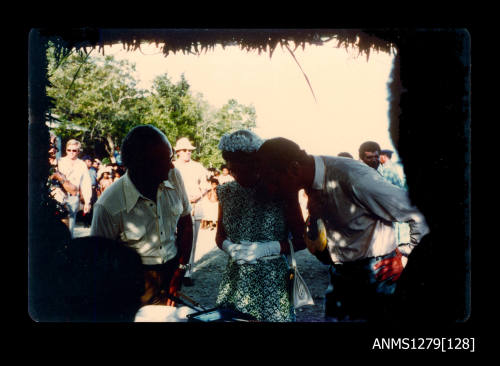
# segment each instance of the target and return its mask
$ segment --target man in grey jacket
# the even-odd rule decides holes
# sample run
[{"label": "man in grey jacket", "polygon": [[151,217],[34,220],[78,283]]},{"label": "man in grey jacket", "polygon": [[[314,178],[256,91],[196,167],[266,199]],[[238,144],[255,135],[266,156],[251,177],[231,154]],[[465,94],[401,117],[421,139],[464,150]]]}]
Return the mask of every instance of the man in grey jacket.
[{"label": "man in grey jacket", "polygon": [[[276,194],[287,200],[298,200],[298,190],[304,188],[308,196],[308,208],[310,215],[310,224],[315,225],[320,218],[320,227],[324,223],[327,242],[306,240],[309,250],[323,263],[330,265],[330,285],[325,296],[325,320],[341,321],[376,320],[389,316],[389,303],[408,256],[414,247],[429,230],[422,214],[412,205],[406,192],[385,181],[375,170],[359,161],[341,157],[309,155],[292,141],[282,138],[275,138],[265,141],[258,151],[258,157],[261,176],[270,194]],[[397,244],[394,233],[393,222],[409,222],[411,242]]]}]

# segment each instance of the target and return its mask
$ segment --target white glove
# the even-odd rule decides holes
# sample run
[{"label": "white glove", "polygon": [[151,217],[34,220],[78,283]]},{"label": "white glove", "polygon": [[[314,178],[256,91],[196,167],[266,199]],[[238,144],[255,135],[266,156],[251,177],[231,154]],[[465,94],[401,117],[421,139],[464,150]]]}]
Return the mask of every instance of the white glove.
[{"label": "white glove", "polygon": [[280,254],[281,248],[279,241],[263,242],[251,242],[242,240],[241,243],[235,252],[233,259],[237,261],[238,264],[246,263],[255,264],[257,259],[264,257]]},{"label": "white glove", "polygon": [[224,239],[222,246],[222,250],[227,253],[230,257],[234,259],[234,256],[239,246],[240,248],[240,244],[236,244],[231,241],[227,239],[225,241]]}]

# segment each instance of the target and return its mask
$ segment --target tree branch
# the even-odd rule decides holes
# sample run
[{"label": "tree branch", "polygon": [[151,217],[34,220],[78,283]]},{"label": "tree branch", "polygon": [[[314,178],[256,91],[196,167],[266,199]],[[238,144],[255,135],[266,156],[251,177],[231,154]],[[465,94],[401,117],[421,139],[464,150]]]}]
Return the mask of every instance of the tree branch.
[{"label": "tree branch", "polygon": [[86,62],[90,56],[91,53],[93,49],[91,51],[86,54],[85,60],[81,63],[80,64],[78,69],[75,74],[74,74],[70,85],[66,93],[66,98],[68,95],[68,94],[72,87],[81,69]]},{"label": "tree branch", "polygon": [[295,56],[293,52],[285,42],[285,46],[299,67],[303,74],[308,84],[313,96],[315,101],[317,102],[315,95],[309,80]]}]

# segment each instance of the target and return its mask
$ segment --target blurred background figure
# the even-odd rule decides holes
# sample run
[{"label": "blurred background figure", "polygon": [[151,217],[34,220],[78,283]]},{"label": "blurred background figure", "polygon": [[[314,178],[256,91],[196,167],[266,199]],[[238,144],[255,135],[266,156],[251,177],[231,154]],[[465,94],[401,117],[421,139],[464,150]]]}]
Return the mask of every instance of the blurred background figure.
[{"label": "blurred background figure", "polygon": [[400,188],[407,190],[406,179],[401,165],[393,163],[391,159],[394,151],[385,149],[380,151],[380,162],[379,171],[386,180]]},{"label": "blurred background figure", "polygon": [[93,211],[93,206],[97,200],[98,196],[97,170],[93,165],[93,160],[89,155],[85,155],[82,159],[86,164],[88,169],[91,180],[92,185],[92,189],[91,206],[90,210],[83,218],[84,225],[87,227],[90,227],[92,219]]},{"label": "blurred background figure", "polygon": [[119,146],[116,146],[113,152],[114,163],[119,166],[122,166],[122,164],[120,148]]},{"label": "blurred background figure", "polygon": [[112,176],[113,182],[119,179],[122,175],[120,172],[120,170],[117,170],[113,172],[113,178]]},{"label": "blurred background figure", "polygon": [[93,187],[96,186],[97,178],[97,169],[93,166],[93,162],[91,157],[89,155],[85,155],[82,159],[84,161],[88,168],[91,179],[92,185]]},{"label": "blurred background figure", "polygon": [[216,189],[219,184],[218,180],[214,177],[208,179],[211,187],[202,201],[203,213],[203,218],[201,226],[202,229],[209,229],[211,230],[216,229],[217,225],[218,213],[218,200],[217,196]]},{"label": "blurred background figure", "polygon": [[218,176],[219,184],[221,184],[221,185],[229,182],[234,181],[234,178],[230,173],[228,166],[226,164],[222,164],[224,165],[221,165],[221,173],[219,177]]},{"label": "blurred background figure", "polygon": [[194,263],[196,244],[203,214],[202,211],[201,200],[208,190],[207,178],[209,173],[202,164],[191,159],[192,152],[195,148],[186,137],[182,137],[176,142],[175,149],[178,157],[174,164],[181,174],[188,196],[192,209],[193,233],[193,243],[189,262],[190,266],[186,272],[183,282],[188,287],[193,285],[192,275]]},{"label": "blurred background figure", "polygon": [[94,158],[93,163],[92,161],[92,165],[96,171],[97,172],[98,172],[100,168],[101,162],[98,158]]},{"label": "blurred background figure", "polygon": [[210,179],[213,178],[217,179],[217,182],[220,175],[220,172],[215,168],[212,167],[207,169],[208,173],[209,174],[207,178],[207,183],[209,187],[210,185]]},{"label": "blurred background figure", "polygon": [[113,171],[111,167],[110,167],[105,166],[102,170],[101,168],[98,178],[99,191],[98,196],[100,197],[105,190],[113,183],[113,179],[111,175]]},{"label": "blurred background figure", "polygon": [[[70,192],[66,192],[65,202],[68,209],[68,225],[72,238],[75,225],[77,213],[80,211],[80,198],[84,201],[83,213],[86,214],[90,211],[92,194],[92,184],[90,175],[86,164],[78,158],[80,151],[81,143],[74,139],[70,139],[66,145],[66,155],[58,161],[58,169],[74,186],[78,188],[78,192],[74,193]],[[80,192],[81,192],[82,197],[80,197]]]},{"label": "blurred background figure", "polygon": [[378,143],[371,141],[367,141],[360,145],[359,150],[359,159],[369,166],[377,170],[380,163],[379,157],[380,155],[380,147]]},{"label": "blurred background figure", "polygon": [[57,136],[52,132],[50,132],[49,157],[49,166],[50,164],[49,172],[49,196],[53,199],[54,207],[54,214],[65,224],[69,227],[69,217],[68,219],[69,212],[65,201],[67,194],[76,194],[78,191],[77,187],[72,184],[58,169],[58,163],[57,154],[58,150],[57,145]]},{"label": "blurred background figure", "polygon": [[350,153],[346,152],[341,152],[337,155],[340,157],[345,157],[353,159],[353,157]]}]

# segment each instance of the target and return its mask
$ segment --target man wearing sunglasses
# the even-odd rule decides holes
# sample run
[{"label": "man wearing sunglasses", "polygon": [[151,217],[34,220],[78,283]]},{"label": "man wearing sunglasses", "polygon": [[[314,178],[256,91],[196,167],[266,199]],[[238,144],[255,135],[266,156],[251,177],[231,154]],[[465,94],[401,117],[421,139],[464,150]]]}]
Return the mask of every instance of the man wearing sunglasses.
[{"label": "man wearing sunglasses", "polygon": [[70,139],[66,145],[66,155],[58,161],[58,169],[66,178],[69,181],[78,189],[77,192],[67,192],[64,201],[69,212],[68,216],[69,222],[68,226],[73,238],[73,233],[76,220],[76,217],[80,207],[80,194],[82,195],[84,203],[83,213],[86,214],[90,211],[92,194],[92,184],[90,175],[87,166],[84,161],[78,158],[79,152],[80,154],[81,143],[74,139]]}]

